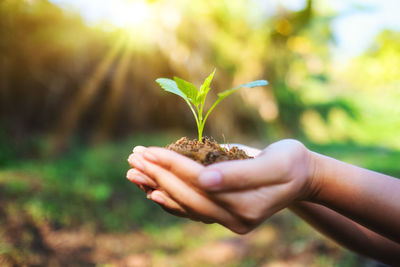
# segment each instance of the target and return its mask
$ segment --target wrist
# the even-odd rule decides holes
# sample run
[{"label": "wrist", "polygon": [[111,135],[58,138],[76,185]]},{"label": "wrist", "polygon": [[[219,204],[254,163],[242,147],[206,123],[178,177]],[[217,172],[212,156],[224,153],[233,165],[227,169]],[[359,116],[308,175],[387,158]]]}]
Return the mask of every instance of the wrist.
[{"label": "wrist", "polygon": [[316,199],[319,194],[321,190],[322,184],[322,176],[318,174],[320,174],[321,170],[320,171],[321,166],[319,163],[319,159],[320,155],[308,149],[307,148],[306,166],[307,164],[306,172],[305,177],[306,175],[306,189],[304,190],[304,194],[301,200],[313,202]]},{"label": "wrist", "polygon": [[308,149],[305,145],[298,141],[289,140],[285,140],[286,144],[291,148],[286,152],[288,156],[287,161],[288,165],[283,168],[289,170],[284,176],[288,177],[290,182],[292,185],[291,189],[293,190],[291,193],[293,197],[291,202],[294,204],[299,201],[312,201],[316,195],[318,195],[320,188],[320,178],[318,174],[319,165],[318,154]]}]

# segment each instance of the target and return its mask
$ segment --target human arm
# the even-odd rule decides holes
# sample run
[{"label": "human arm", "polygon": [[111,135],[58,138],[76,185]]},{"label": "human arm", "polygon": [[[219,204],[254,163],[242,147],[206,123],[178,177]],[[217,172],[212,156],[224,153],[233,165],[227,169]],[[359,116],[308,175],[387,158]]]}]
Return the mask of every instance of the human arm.
[{"label": "human arm", "polygon": [[340,214],[328,208],[318,204],[304,201],[300,201],[290,206],[289,209],[308,223],[319,232],[333,240],[340,245],[349,249],[361,255],[378,260],[387,264],[394,265],[400,263],[400,244],[397,243],[378,234]]},{"label": "human arm", "polygon": [[335,159],[312,152],[314,160],[314,176],[317,180],[314,186],[313,195],[308,200],[325,206],[390,239],[400,244],[400,180],[389,176],[358,167]]},{"label": "human arm", "polygon": [[[305,201],[297,201],[288,208],[297,215],[309,223],[313,227],[324,235],[329,237],[341,245],[362,255],[374,258],[390,264],[400,263],[400,244],[382,236],[350,219],[322,205]],[[233,146],[238,146],[240,149],[245,150],[248,155],[256,156],[262,151],[251,147],[236,144]]]},{"label": "human arm", "polygon": [[[389,264],[395,264],[400,262],[400,244],[382,236],[344,216],[322,205],[305,201],[298,201],[291,205],[289,209],[304,220],[321,233],[337,242],[339,244],[362,255],[384,261]],[[238,146],[240,149],[245,150],[248,155],[256,156],[262,151],[249,147],[238,144],[234,144],[234,146]]]}]

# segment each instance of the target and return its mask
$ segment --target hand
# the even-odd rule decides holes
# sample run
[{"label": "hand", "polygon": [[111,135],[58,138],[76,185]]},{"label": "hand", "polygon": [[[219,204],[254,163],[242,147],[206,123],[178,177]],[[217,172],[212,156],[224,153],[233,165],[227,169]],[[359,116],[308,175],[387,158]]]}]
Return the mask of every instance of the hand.
[{"label": "hand", "polygon": [[[128,162],[136,169],[130,169],[127,174],[127,178],[132,182],[136,184],[147,193],[147,197],[153,200],[162,206],[167,211],[175,215],[182,217],[186,217],[196,221],[201,221],[205,223],[219,223],[230,229],[238,229],[235,231],[243,231],[244,226],[232,215],[221,207],[214,203],[203,194],[187,184],[176,175],[178,175],[182,178],[186,178],[198,175],[203,168],[205,167],[190,159],[171,151],[159,148],[152,148],[167,152],[172,162],[176,161],[190,168],[176,169],[172,164],[170,169],[165,169],[153,163],[156,159],[146,160],[144,157],[145,154],[147,159],[153,156],[147,153],[146,148],[139,146],[134,149],[133,154],[129,156]],[[157,173],[157,176],[146,175],[145,167],[149,171]]]},{"label": "hand", "polygon": [[[130,164],[137,169],[128,173],[128,178],[137,184],[150,185],[145,181],[150,180],[166,192],[155,190],[158,196],[163,198],[162,205],[173,212],[181,212],[181,215],[186,217],[199,216],[200,220],[205,219],[209,222],[219,222],[233,231],[240,233],[246,233],[276,212],[286,207],[295,201],[305,199],[311,194],[312,174],[312,165],[311,154],[300,142],[292,140],[283,140],[269,146],[254,159],[218,163],[205,167],[189,159],[174,152],[160,148],[137,149],[129,159]],[[138,172],[144,179],[138,181]],[[222,210],[224,216],[219,215]]]}]

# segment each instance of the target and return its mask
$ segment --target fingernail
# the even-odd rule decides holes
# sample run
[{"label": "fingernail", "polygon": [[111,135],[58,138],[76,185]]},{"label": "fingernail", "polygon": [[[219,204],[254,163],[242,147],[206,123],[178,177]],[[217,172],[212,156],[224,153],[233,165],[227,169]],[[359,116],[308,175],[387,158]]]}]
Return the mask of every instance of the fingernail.
[{"label": "fingernail", "polygon": [[137,169],[143,172],[144,170],[144,166],[141,158],[137,156],[135,156],[132,161],[132,163],[135,168],[136,169]]},{"label": "fingernail", "polygon": [[198,178],[200,185],[204,186],[202,187],[211,188],[215,187],[218,185],[222,182],[222,177],[221,172],[209,170],[211,171],[206,171],[200,174],[199,178]]},{"label": "fingernail", "polygon": [[155,193],[151,194],[151,199],[156,202],[160,204],[165,204],[165,199],[158,194],[153,194]]},{"label": "fingernail", "polygon": [[143,155],[145,159],[146,159],[154,163],[158,162],[157,161],[157,160],[156,156],[155,156],[151,153],[148,151],[146,151]]},{"label": "fingernail", "polygon": [[126,175],[127,178],[129,179],[134,177],[137,173],[134,169],[130,169],[130,171],[129,169]]},{"label": "fingernail", "polygon": [[142,152],[147,148],[143,146],[138,146],[134,147],[134,148],[132,152],[134,153],[138,153]]},{"label": "fingernail", "polygon": [[134,183],[136,184],[147,185],[147,181],[144,178],[137,175],[129,175],[131,176],[127,176],[128,180],[129,180]]}]

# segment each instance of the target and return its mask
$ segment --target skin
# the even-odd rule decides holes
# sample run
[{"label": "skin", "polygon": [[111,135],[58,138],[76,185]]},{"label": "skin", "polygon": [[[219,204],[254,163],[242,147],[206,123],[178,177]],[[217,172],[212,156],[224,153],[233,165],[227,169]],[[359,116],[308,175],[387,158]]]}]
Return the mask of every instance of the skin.
[{"label": "skin", "polygon": [[159,204],[166,210],[175,215],[209,223],[219,223],[237,233],[242,234],[249,232],[265,220],[283,208],[288,208],[308,222],[318,230],[349,249],[389,264],[400,263],[400,228],[397,224],[400,220],[400,180],[395,178],[364,169],[312,152],[297,140],[283,140],[269,146],[261,152],[247,147],[242,147],[251,154],[256,155],[254,159],[218,163],[205,167],[190,159],[168,150],[155,147],[150,148],[136,147],[128,160],[133,169],[128,171],[127,178],[147,192],[148,197]]}]

